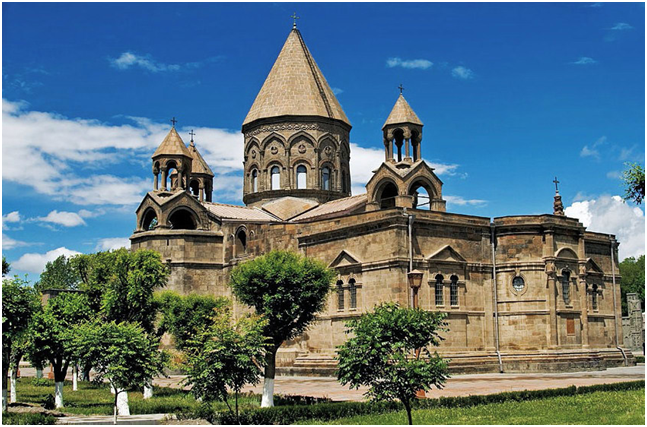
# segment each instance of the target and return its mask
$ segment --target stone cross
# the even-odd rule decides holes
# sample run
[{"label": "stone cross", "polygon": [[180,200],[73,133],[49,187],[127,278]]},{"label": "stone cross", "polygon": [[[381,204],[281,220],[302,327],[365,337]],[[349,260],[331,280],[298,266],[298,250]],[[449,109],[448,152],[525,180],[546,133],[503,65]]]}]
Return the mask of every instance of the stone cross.
[{"label": "stone cross", "polygon": [[193,128],[189,133],[191,137],[191,141],[193,142],[193,138],[195,134],[193,130]]},{"label": "stone cross", "polygon": [[292,18],[294,22],[293,23],[293,28],[296,29],[297,27],[296,20],[301,18],[296,15],[296,12],[295,12],[289,17]]},{"label": "stone cross", "polygon": [[403,85],[401,83],[400,86],[397,88],[400,90],[400,94],[402,94],[404,89]]},{"label": "stone cross", "polygon": [[174,116],[171,120],[173,127],[175,127],[175,125],[177,122],[177,121]]},{"label": "stone cross", "polygon": [[554,183],[556,188],[556,192],[558,192],[558,184],[560,183],[557,179],[557,178],[556,176],[553,182]]}]

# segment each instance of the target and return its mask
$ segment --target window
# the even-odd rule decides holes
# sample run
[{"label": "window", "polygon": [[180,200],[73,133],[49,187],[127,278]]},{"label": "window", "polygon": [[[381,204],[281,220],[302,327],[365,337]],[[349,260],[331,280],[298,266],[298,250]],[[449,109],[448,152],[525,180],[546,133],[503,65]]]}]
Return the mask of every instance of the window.
[{"label": "window", "polygon": [[299,165],[301,166],[298,166],[296,171],[297,177],[297,189],[303,189],[307,188],[307,170],[305,166],[303,165]]},{"label": "window", "polygon": [[330,190],[331,185],[330,184],[330,170],[327,166],[322,169],[322,189],[325,190]]},{"label": "window", "polygon": [[236,234],[235,249],[236,253],[235,254],[236,257],[241,257],[245,255],[246,254],[247,240],[246,234],[244,230],[245,229],[240,229]]},{"label": "window", "polygon": [[357,290],[356,283],[355,279],[351,278],[349,281],[350,301],[350,308],[352,309],[356,309],[357,307]]},{"label": "window", "polygon": [[598,310],[598,286],[597,284],[593,284],[592,289],[592,309],[594,310]]},{"label": "window", "polygon": [[570,280],[570,272],[566,270],[565,269],[562,273],[562,292],[564,301],[567,305],[570,304],[570,288],[569,284]]},{"label": "window", "polygon": [[451,280],[450,289],[450,305],[455,306],[457,306],[459,302],[458,301],[458,278],[456,275],[452,275],[450,279]]},{"label": "window", "polygon": [[434,278],[436,279],[435,286],[435,305],[438,306],[442,306],[444,305],[443,294],[443,281],[444,279],[442,275],[438,275]]},{"label": "window", "polygon": [[336,284],[338,296],[338,310],[344,310],[344,294],[343,283],[340,279]]},{"label": "window", "polygon": [[258,172],[257,170],[253,170],[251,175],[252,177],[252,192],[254,192],[254,193],[258,191]]},{"label": "window", "polygon": [[277,166],[273,166],[271,169],[271,188],[272,190],[276,190],[280,189],[280,168]]},{"label": "window", "polygon": [[169,219],[169,222],[172,229],[197,229],[197,224],[193,214],[187,210],[183,209],[179,209],[172,214]]},{"label": "window", "polygon": [[342,171],[341,181],[342,187],[342,191],[343,193],[347,193],[348,191],[347,181],[346,172],[344,171]]},{"label": "window", "polygon": [[151,230],[153,230],[157,225],[158,224],[158,220],[155,211],[151,209],[148,209],[145,214],[144,217],[142,224],[142,229],[146,231]]},{"label": "window", "polygon": [[523,278],[519,276],[515,276],[512,282],[513,289],[517,292],[522,292],[525,287],[525,283]]}]

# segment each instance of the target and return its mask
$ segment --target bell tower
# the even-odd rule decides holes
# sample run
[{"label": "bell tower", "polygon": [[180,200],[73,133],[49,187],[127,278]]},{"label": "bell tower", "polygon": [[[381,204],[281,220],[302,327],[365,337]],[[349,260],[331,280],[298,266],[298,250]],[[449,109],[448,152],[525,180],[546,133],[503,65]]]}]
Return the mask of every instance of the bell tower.
[{"label": "bell tower", "polygon": [[398,98],[382,129],[383,133],[383,140],[385,148],[385,157],[387,162],[395,163],[399,163],[403,162],[409,164],[414,163],[421,159],[422,123],[401,93]]},{"label": "bell tower", "polygon": [[350,157],[349,134],[351,126],[337,99],[309,51],[295,24],[246,117],[242,126],[244,137],[244,173],[243,200],[246,205],[258,206],[286,196],[308,199],[315,204],[350,196]]},{"label": "bell tower", "polygon": [[[192,166],[192,156],[188,149],[175,129],[175,119],[172,119],[173,126],[167,135],[152,156],[154,180],[154,191],[170,191],[172,192],[188,190],[189,182]],[[161,184],[158,180],[161,171]]]}]

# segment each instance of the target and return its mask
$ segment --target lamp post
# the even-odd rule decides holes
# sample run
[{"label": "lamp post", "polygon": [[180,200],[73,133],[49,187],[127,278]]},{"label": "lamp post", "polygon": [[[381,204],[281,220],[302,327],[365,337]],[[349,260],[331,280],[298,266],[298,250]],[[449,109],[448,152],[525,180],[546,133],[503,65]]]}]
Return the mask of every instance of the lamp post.
[{"label": "lamp post", "polygon": [[[412,291],[412,308],[415,309],[419,308],[418,293],[421,286],[424,273],[418,270],[413,270],[407,273],[408,283]],[[425,390],[419,390],[415,393],[417,398],[425,398]],[[420,355],[421,350],[419,347],[415,352],[416,359],[418,359]]]}]

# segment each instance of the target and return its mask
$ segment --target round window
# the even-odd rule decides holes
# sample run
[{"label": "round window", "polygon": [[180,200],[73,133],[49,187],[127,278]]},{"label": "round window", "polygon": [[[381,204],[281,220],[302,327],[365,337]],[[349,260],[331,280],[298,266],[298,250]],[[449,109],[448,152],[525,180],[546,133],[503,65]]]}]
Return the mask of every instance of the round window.
[{"label": "round window", "polygon": [[518,276],[514,278],[512,284],[513,287],[516,292],[520,292],[524,289],[525,285],[525,283],[522,277]]}]

